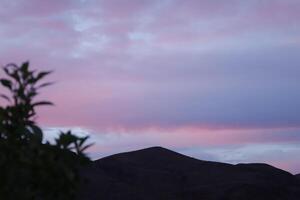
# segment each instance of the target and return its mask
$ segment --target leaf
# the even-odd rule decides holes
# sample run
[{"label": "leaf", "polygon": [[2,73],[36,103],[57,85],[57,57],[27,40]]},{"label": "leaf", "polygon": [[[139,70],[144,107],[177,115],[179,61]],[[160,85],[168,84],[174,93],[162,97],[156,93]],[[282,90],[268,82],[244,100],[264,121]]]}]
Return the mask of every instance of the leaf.
[{"label": "leaf", "polygon": [[89,136],[85,136],[87,137],[83,137],[79,138],[79,145],[81,146]]},{"label": "leaf", "polygon": [[52,85],[55,83],[53,82],[46,82],[48,83],[44,83],[36,87],[39,88],[40,88]]},{"label": "leaf", "polygon": [[16,64],[12,63],[8,64],[7,65],[3,67],[5,73],[9,76],[11,76],[12,73],[10,72],[9,68],[13,68],[13,72],[14,71],[19,68],[18,67]]},{"label": "leaf", "polygon": [[10,102],[11,102],[11,99],[7,96],[3,94],[0,94],[0,98],[1,97],[5,99]]},{"label": "leaf", "polygon": [[36,76],[35,81],[36,82],[43,78],[49,74],[53,72],[51,71],[44,71],[46,72],[41,72]]},{"label": "leaf", "polygon": [[85,151],[85,150],[94,145],[94,143],[91,143],[87,145],[82,148],[81,147],[81,152]]},{"label": "leaf", "polygon": [[38,102],[34,103],[33,102],[32,107],[44,105],[52,105],[50,106],[55,105],[51,102],[47,101],[42,101]]},{"label": "leaf", "polygon": [[10,73],[7,67],[4,67],[3,69],[6,74],[10,76]]},{"label": "leaf", "polygon": [[6,65],[5,68],[12,67],[16,69],[19,68],[18,65],[17,65],[13,63],[10,63]]},{"label": "leaf", "polygon": [[39,94],[33,89],[29,92],[28,93],[28,97],[31,98]]},{"label": "leaf", "polygon": [[12,87],[12,82],[10,80],[6,79],[0,79],[1,84],[5,87],[9,88],[11,91]]},{"label": "leaf", "polygon": [[19,68],[16,64],[12,63],[9,64],[4,67],[4,69],[5,73],[9,76],[11,77],[18,82],[20,82],[20,78],[18,72]]},{"label": "leaf", "polygon": [[28,72],[29,62],[27,61],[28,62],[24,62],[21,67],[20,70],[21,68],[22,73],[24,73],[24,74]]}]

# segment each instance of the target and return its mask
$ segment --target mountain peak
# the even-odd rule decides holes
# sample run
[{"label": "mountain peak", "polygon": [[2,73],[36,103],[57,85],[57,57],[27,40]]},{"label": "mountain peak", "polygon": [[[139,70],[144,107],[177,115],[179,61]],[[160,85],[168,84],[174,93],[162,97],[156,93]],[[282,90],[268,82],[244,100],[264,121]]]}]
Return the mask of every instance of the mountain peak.
[{"label": "mountain peak", "polygon": [[150,147],[138,150],[131,151],[117,154],[100,159],[95,162],[102,162],[102,160],[116,160],[124,162],[128,162],[132,163],[135,162],[136,164],[140,164],[140,163],[144,164],[148,162],[154,164],[152,163],[162,164],[168,162],[177,162],[178,160],[187,159],[193,159],[189,157],[163,147],[157,146],[152,146],[154,147]]},{"label": "mountain peak", "polygon": [[160,146],[152,146],[154,147],[150,147],[142,149],[140,150],[156,150],[154,151],[159,150],[163,150],[172,151],[168,149]]},{"label": "mountain peak", "polygon": [[159,146],[155,146],[146,148],[138,150],[137,150],[130,152],[127,153],[142,153],[140,154],[146,153],[161,154],[167,153],[170,154],[180,154],[176,152],[166,148]]},{"label": "mountain peak", "polygon": [[122,153],[120,154],[135,153],[140,153],[151,152],[155,153],[166,152],[170,152],[177,153],[173,151],[163,147],[159,146],[152,146],[154,147],[149,147],[141,149],[130,151]]}]

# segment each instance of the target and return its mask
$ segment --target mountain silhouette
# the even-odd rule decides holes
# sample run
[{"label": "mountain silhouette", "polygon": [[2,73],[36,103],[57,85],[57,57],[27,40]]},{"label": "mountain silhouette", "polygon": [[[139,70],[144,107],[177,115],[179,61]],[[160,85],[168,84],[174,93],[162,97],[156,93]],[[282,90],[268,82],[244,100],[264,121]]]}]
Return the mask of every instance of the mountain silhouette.
[{"label": "mountain silhouette", "polygon": [[152,147],[145,149],[113,155],[95,161],[87,167],[81,170],[81,174],[87,180],[82,184],[79,199],[88,200],[104,199],[107,200],[192,200],[196,199],[213,200],[300,200],[300,183],[299,175],[295,176],[289,173],[266,164],[239,164],[235,165],[216,162],[204,161],[195,159],[161,147]]}]

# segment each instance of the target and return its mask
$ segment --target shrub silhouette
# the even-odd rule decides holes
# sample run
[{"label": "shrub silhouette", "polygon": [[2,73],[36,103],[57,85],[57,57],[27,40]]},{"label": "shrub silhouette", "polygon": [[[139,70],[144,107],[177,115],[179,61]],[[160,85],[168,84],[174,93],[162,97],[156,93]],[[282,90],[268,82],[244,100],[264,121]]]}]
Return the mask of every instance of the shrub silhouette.
[{"label": "shrub silhouette", "polygon": [[43,79],[52,72],[48,71],[44,72],[38,72],[29,69],[29,62],[25,62],[20,66],[13,64],[6,65],[3,69],[7,77],[0,80],[1,85],[7,89],[10,95],[1,94],[1,97],[7,101],[7,105],[0,107],[0,199],[11,200],[33,200],[74,199],[80,182],[80,178],[78,172],[78,168],[82,165],[90,161],[84,152],[90,145],[85,145],[86,141],[89,137],[79,137],[69,132],[61,132],[59,137],[55,140],[54,145],[47,141],[43,143],[43,130],[35,123],[36,111],[37,106],[52,105],[52,103],[47,101],[34,101],[40,89],[52,84],[48,82],[40,84]]}]

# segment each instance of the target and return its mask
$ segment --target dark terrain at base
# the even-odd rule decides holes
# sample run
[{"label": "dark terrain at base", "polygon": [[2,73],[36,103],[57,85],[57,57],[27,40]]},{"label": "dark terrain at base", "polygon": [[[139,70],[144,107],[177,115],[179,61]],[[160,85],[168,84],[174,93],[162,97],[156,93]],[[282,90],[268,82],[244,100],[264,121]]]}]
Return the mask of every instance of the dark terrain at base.
[{"label": "dark terrain at base", "polygon": [[146,149],[118,154],[100,159],[95,161],[89,166],[82,170],[82,175],[88,179],[88,183],[82,183],[81,192],[79,199],[86,200],[192,200],[196,199],[211,200],[300,200],[300,178],[289,173],[266,164],[240,164],[234,165],[222,163],[198,160],[160,147],[154,147]]}]

